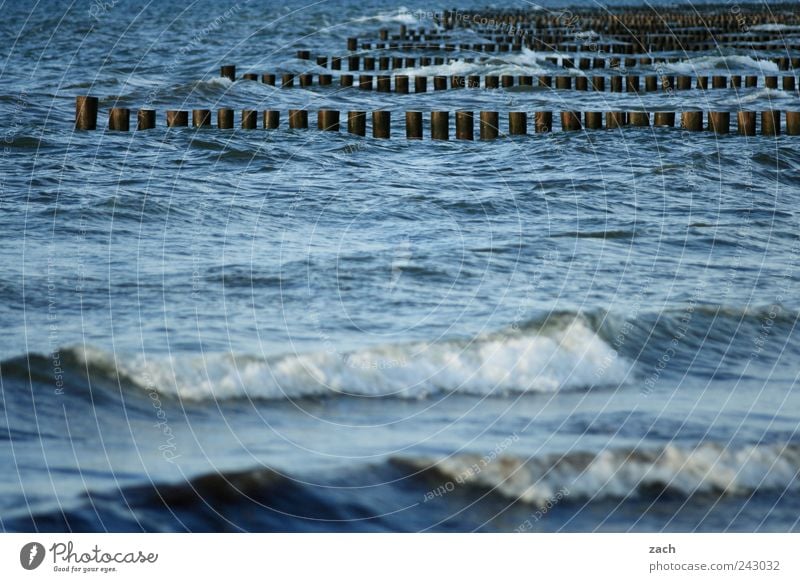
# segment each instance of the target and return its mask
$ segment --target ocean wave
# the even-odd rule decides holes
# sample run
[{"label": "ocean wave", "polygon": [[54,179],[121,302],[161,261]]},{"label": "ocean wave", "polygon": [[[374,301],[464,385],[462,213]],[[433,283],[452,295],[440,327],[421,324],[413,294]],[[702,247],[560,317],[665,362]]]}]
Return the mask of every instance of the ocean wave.
[{"label": "ocean wave", "polygon": [[776,63],[766,60],[756,59],[747,56],[733,55],[726,56],[706,56],[686,59],[676,63],[669,63],[661,65],[665,70],[684,75],[691,75],[713,71],[752,73],[756,72],[763,73],[778,73],[778,67]]},{"label": "ocean wave", "polygon": [[[631,364],[623,358],[613,357],[611,347],[594,332],[581,317],[567,323],[516,333],[486,335],[471,340],[391,345],[340,353],[332,348],[324,351],[268,357],[223,354],[200,356],[174,356],[158,360],[141,358],[127,360],[101,350],[79,347],[68,350],[76,365],[95,373],[120,378],[139,387],[187,400],[228,399],[277,399],[333,396],[392,397],[417,399],[448,392],[484,396],[494,396],[587,389],[602,380],[602,385],[618,385],[626,381]],[[602,366],[605,373],[597,374]]]},{"label": "ocean wave", "polygon": [[798,490],[800,466],[800,444],[726,446],[716,443],[705,443],[692,447],[671,444],[662,448],[606,450],[598,453],[576,452],[561,455],[555,454],[527,459],[506,455],[493,459],[471,454],[459,454],[439,460],[420,458],[393,458],[392,463],[412,472],[421,472],[444,484],[444,491],[454,490],[456,486],[481,488],[510,499],[541,506],[556,498],[577,501],[594,501],[642,496],[667,495],[686,497],[697,495],[747,495],[757,491]]}]

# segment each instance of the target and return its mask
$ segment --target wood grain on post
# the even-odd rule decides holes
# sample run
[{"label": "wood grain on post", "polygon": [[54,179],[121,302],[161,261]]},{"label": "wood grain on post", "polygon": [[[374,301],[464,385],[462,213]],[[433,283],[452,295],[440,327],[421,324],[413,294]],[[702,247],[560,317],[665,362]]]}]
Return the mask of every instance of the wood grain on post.
[{"label": "wood grain on post", "polygon": [[406,125],[406,139],[421,140],[423,137],[423,119],[421,111],[407,111],[405,115]]},{"label": "wood grain on post", "polygon": [[677,90],[691,90],[691,77],[686,75],[681,75],[677,77]]},{"label": "wood grain on post", "polygon": [[622,92],[623,82],[623,77],[618,75],[611,77],[611,89],[610,87],[611,92]]},{"label": "wood grain on post", "polygon": [[182,110],[167,110],[166,113],[166,119],[167,127],[188,127],[188,111]]},{"label": "wood grain on post", "polygon": [[708,114],[708,130],[720,134],[728,134],[730,131],[730,113],[726,112],[710,111]]},{"label": "wood grain on post", "polygon": [[786,134],[791,136],[795,136],[800,135],[800,111],[786,111],[785,116]]},{"label": "wood grain on post", "polygon": [[372,75],[359,75],[359,81],[358,86],[360,90],[367,90],[371,91],[373,87],[373,79]]},{"label": "wood grain on post", "polygon": [[626,78],[626,91],[633,93],[638,93],[640,89],[640,82],[639,76],[635,75],[628,75]]},{"label": "wood grain on post", "polygon": [[663,127],[674,127],[676,117],[675,112],[666,112],[660,111],[654,113],[654,126]]},{"label": "wood grain on post", "polygon": [[659,87],[658,78],[656,75],[646,75],[645,78],[645,92],[654,92],[658,91],[658,85]]},{"label": "wood grain on post", "polygon": [[242,110],[241,115],[241,128],[251,130],[257,128],[257,110]]},{"label": "wood grain on post", "polygon": [[748,88],[756,88],[758,85],[758,77],[754,75],[747,75],[749,76],[745,76],[745,87]]},{"label": "wood grain on post", "polygon": [[137,113],[137,130],[144,130],[151,129],[155,128],[156,120],[156,114],[155,110],[151,109],[140,109]]},{"label": "wood grain on post", "polygon": [[509,122],[509,135],[527,135],[527,112],[509,112],[508,116]]},{"label": "wood grain on post", "polygon": [[343,87],[352,87],[353,83],[353,75],[349,74],[342,74],[340,77],[340,86]]},{"label": "wood grain on post", "polygon": [[581,117],[580,112],[569,111],[565,111],[560,113],[561,119],[561,125],[562,131],[573,131],[580,130],[582,126],[581,123]]},{"label": "wood grain on post", "polygon": [[399,94],[409,94],[409,77],[406,75],[397,75],[395,78],[395,92]]},{"label": "wood grain on post", "polygon": [[281,79],[281,88],[292,88],[294,85],[294,74],[290,73],[283,73]]},{"label": "wood grain on post", "polygon": [[492,140],[497,139],[499,132],[499,113],[495,111],[480,111],[480,140]]},{"label": "wood grain on post", "polygon": [[109,130],[116,131],[129,131],[130,121],[130,109],[126,108],[115,108],[117,107],[109,109]]},{"label": "wood grain on post", "polygon": [[332,84],[332,75],[330,74],[320,74],[319,77],[319,85],[322,86],[328,86]]},{"label": "wood grain on post", "polygon": [[650,127],[650,116],[649,112],[635,111],[628,113],[628,124],[632,126],[641,127]]},{"label": "wood grain on post", "polygon": [[552,85],[552,77],[548,75],[540,75],[538,78],[538,86],[543,88],[545,87],[550,88]]},{"label": "wood grain on post", "polygon": [[276,85],[275,84],[276,79],[275,74],[268,73],[264,73],[263,75],[262,73],[261,79],[262,83],[272,86]]},{"label": "wood grain on post", "polygon": [[303,109],[293,109],[288,111],[289,123],[289,129],[308,129],[308,111]]},{"label": "wood grain on post", "polygon": [[621,111],[610,111],[606,113],[606,129],[616,129],[624,127],[626,125],[627,121],[626,113]]},{"label": "wood grain on post", "polygon": [[455,112],[456,135],[456,139],[463,140],[474,140],[474,117],[472,111],[462,111],[460,110]]},{"label": "wood grain on post", "polygon": [[781,131],[780,124],[780,111],[776,110],[769,110],[761,112],[761,121],[762,135],[773,136],[780,135]]},{"label": "wood grain on post", "polygon": [[703,111],[685,111],[681,113],[681,127],[689,131],[703,131]]},{"label": "wood grain on post", "polygon": [[232,81],[235,81],[236,75],[236,65],[223,65],[220,69],[220,76],[227,78]]},{"label": "wood grain on post", "polygon": [[299,76],[300,83],[300,87],[305,88],[312,86],[313,82],[313,75],[309,73],[304,73]]},{"label": "wood grain on post", "polygon": [[441,91],[447,89],[447,76],[437,75],[434,78],[434,91]]},{"label": "wood grain on post", "polygon": [[338,132],[340,129],[340,113],[338,110],[322,109],[318,111],[317,117],[318,129],[322,131],[329,131]]},{"label": "wood grain on post", "polygon": [[559,90],[570,90],[572,87],[572,76],[567,76],[561,75],[556,77],[556,88]]},{"label": "wood grain on post", "polygon": [[484,85],[486,89],[495,89],[499,88],[499,77],[495,75],[487,75],[485,78]]},{"label": "wood grain on post", "polygon": [[752,111],[739,111],[737,114],[737,130],[739,135],[750,136],[756,136],[756,113]]},{"label": "wood grain on post", "polygon": [[211,111],[207,109],[194,109],[192,112],[192,123],[193,127],[202,127],[211,126]]},{"label": "wood grain on post", "polygon": [[598,91],[602,92],[605,91],[605,77],[601,76],[592,76],[592,88],[594,91]]},{"label": "wood grain on post", "polygon": [[348,111],[348,133],[364,137],[366,134],[366,111]]},{"label": "wood grain on post", "polygon": [[280,121],[280,112],[276,110],[265,110],[263,113],[263,125],[264,129],[278,129]]},{"label": "wood grain on post", "polygon": [[95,130],[97,125],[98,98],[91,96],[76,96],[75,123],[75,128],[81,130]]},{"label": "wood grain on post", "polygon": [[427,92],[427,76],[415,76],[415,93],[422,93]]},{"label": "wood grain on post", "polygon": [[584,76],[575,77],[575,90],[580,91],[588,91],[588,78]]},{"label": "wood grain on post", "polygon": [[764,80],[765,82],[765,87],[771,89],[777,89],[778,87],[778,80],[777,76],[765,76]]},{"label": "wood grain on post", "polygon": [[449,111],[431,111],[431,135],[433,140],[449,140]]},{"label": "wood grain on post", "polygon": [[594,130],[602,128],[602,118],[603,116],[601,112],[584,112],[584,124],[587,129],[594,129]]},{"label": "wood grain on post", "polygon": [[390,135],[390,112],[384,110],[372,111],[373,138],[389,139]]},{"label": "wood grain on post", "polygon": [[234,125],[234,114],[232,109],[228,108],[220,108],[217,112],[217,125],[219,129],[232,129]]},{"label": "wood grain on post", "polygon": [[534,119],[535,133],[548,133],[552,132],[553,115],[552,112],[546,111],[537,111],[534,115]]}]

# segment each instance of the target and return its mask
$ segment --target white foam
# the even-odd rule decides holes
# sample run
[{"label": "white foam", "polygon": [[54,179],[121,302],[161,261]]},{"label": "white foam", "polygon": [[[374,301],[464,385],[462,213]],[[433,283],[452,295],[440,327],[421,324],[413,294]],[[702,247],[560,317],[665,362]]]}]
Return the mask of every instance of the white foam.
[{"label": "white foam", "polygon": [[747,56],[706,56],[688,59],[675,63],[665,63],[657,65],[665,70],[684,75],[693,75],[706,73],[710,71],[720,71],[724,72],[733,71],[769,73],[778,73],[778,68],[777,64],[767,60],[754,59]]},{"label": "white foam", "polygon": [[632,364],[620,357],[579,318],[558,329],[479,337],[472,341],[391,345],[344,353],[332,350],[265,358],[221,354],[206,356],[175,356],[159,360],[136,358],[124,360],[96,350],[75,349],[77,357],[92,366],[118,371],[133,382],[146,389],[191,400],[245,398],[275,399],[342,394],[420,398],[439,392],[455,392],[478,395],[496,395],[586,388],[595,384],[618,385],[625,381]]},{"label": "white foam", "polygon": [[[624,498],[646,489],[666,489],[685,496],[701,493],[736,495],[748,494],[756,490],[797,490],[800,467],[800,445],[751,445],[729,448],[710,443],[692,448],[669,445],[662,449],[645,451],[607,450],[597,454],[579,453],[530,459],[502,456],[492,462],[482,463],[480,456],[470,454],[453,456],[435,463],[435,467],[447,478],[493,490],[511,499],[520,500],[540,506],[565,491],[571,499]],[[404,461],[418,470],[434,466],[429,460]],[[469,470],[476,465],[483,468],[479,471]]]}]

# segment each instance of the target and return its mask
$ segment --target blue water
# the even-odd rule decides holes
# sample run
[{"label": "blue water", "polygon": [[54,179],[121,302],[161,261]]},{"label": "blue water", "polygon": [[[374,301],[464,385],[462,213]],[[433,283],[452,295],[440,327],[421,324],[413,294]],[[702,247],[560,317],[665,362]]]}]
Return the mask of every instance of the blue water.
[{"label": "blue water", "polygon": [[[188,5],[155,2],[2,4],[0,200],[0,361],[0,526],[7,531],[420,531],[795,531],[799,526],[800,419],[798,310],[800,167],[797,138],[683,133],[678,129],[650,128],[528,136],[491,142],[410,142],[402,138],[404,110],[552,110],[798,109],[798,93],[761,89],[645,94],[482,90],[400,95],[327,87],[284,90],[253,82],[220,80],[219,65],[233,63],[242,72],[322,71],[294,55],[301,47],[323,55],[345,55],[345,37],[373,38],[379,27],[423,26],[390,2],[200,2]],[[327,108],[393,111],[392,140],[285,129],[285,110]],[[166,130],[163,110],[225,107],[284,111],[281,131]],[[100,127],[109,106],[155,107],[159,126],[148,132],[73,132],[74,97],[85,93],[100,97]],[[545,54],[525,52],[477,62],[426,67],[425,74],[553,74]],[[674,74],[779,74],[768,53],[697,56],[674,67]],[[405,2],[407,11],[437,9],[423,2]]]}]

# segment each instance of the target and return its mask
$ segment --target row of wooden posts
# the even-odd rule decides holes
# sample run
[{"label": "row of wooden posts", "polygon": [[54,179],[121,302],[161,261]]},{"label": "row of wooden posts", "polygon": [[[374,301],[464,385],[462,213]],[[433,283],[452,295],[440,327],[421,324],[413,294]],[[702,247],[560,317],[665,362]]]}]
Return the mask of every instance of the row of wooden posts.
[{"label": "row of wooden posts", "polygon": [[[351,54],[347,57],[320,55],[312,57],[311,51],[305,49],[296,51],[297,59],[313,61],[319,66],[333,70],[342,70],[342,63],[346,61],[348,71],[363,71],[401,69],[407,69],[434,65],[439,66],[458,62],[471,63],[487,63],[490,57],[453,57],[433,56],[411,57],[383,55],[367,55]],[[642,67],[663,64],[686,62],[688,58],[673,56],[654,56],[646,55],[623,57],[607,57],[599,56],[600,52],[591,52],[592,56],[548,56],[543,59],[547,63],[565,68],[586,70],[595,69],[612,69]],[[761,59],[774,64],[782,71],[800,69],[800,57],[774,57],[766,56]],[[369,50],[369,45],[364,45],[365,50]]]},{"label": "row of wooden posts", "polygon": [[[675,112],[618,111],[598,112],[560,111],[561,131],[571,131],[583,129],[614,129],[626,126],[647,127],[651,125],[659,127],[674,127],[679,115]],[[701,131],[705,129],[720,134],[730,133],[732,112],[710,111],[704,124],[704,111],[683,111],[679,117],[681,127],[689,131]],[[94,130],[97,126],[98,98],[90,96],[79,96],[76,100],[76,112],[75,125],[77,129]],[[279,129],[281,113],[276,110],[262,111],[246,109],[241,111],[240,120],[242,129],[257,129],[260,112],[264,129]],[[499,123],[500,113],[496,111],[480,111],[479,116],[479,135],[481,139],[496,139],[500,134]],[[431,139],[448,140],[450,132],[450,111],[431,111],[430,116]],[[474,111],[455,111],[455,138],[474,140]],[[389,138],[391,130],[391,112],[385,110],[371,111],[373,138]],[[317,113],[317,128],[324,131],[340,131],[341,111],[321,108]],[[778,135],[782,132],[781,111],[771,110],[761,112],[761,134],[766,135]],[[406,135],[407,139],[423,139],[423,111],[406,111],[405,115]],[[109,130],[130,131],[131,109],[116,107],[109,109]],[[750,136],[756,135],[757,112],[739,110],[735,113],[738,134]],[[528,112],[508,111],[508,135],[524,135],[528,133]],[[366,136],[367,111],[348,111],[347,116],[347,129],[350,134]],[[553,112],[536,111],[533,115],[535,133],[545,133],[553,131]],[[293,129],[308,129],[308,110],[296,109],[288,111],[288,128]],[[167,127],[189,127],[189,110],[167,110],[166,116]],[[137,113],[137,129],[146,130],[156,127],[156,111],[151,109],[140,109]],[[192,125],[197,128],[212,127],[212,111],[208,109],[196,109],[191,112]],[[800,135],[800,111],[786,111],[785,116],[785,131],[787,135]],[[217,128],[222,129],[234,129],[234,109],[220,107],[217,111]]]},{"label": "row of wooden posts", "polygon": [[[432,77],[417,75],[412,77],[408,75],[359,75],[343,74],[338,76],[338,86],[405,94],[409,94],[412,78],[415,93],[428,92],[430,77],[434,91],[451,89],[474,88],[494,89],[515,87],[537,87],[561,90],[604,91],[608,87],[611,92],[648,92],[697,89],[702,90],[712,89],[765,88],[795,91],[798,85],[796,76],[764,76],[760,83],[758,75],[715,75],[711,76],[667,75],[626,75],[604,76],[542,75],[536,77],[529,75],[467,75],[436,75]],[[332,86],[335,78],[330,74],[262,73],[260,77],[262,83],[283,88],[322,86]],[[254,73],[243,74],[242,80],[258,81],[260,76]]]}]

